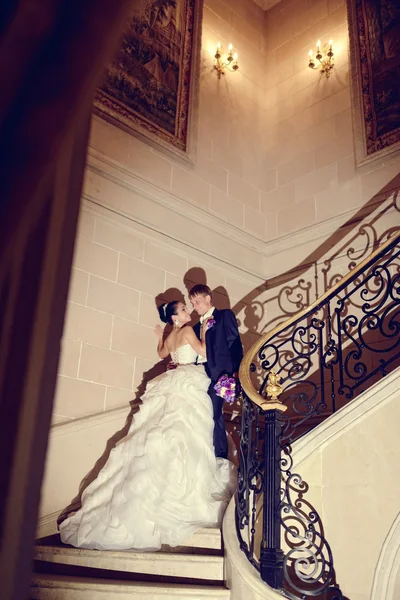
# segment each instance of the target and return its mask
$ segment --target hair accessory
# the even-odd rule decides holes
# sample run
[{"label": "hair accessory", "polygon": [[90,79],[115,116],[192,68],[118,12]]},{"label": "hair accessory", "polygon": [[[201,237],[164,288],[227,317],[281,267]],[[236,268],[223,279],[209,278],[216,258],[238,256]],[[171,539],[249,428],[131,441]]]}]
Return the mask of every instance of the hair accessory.
[{"label": "hair accessory", "polygon": [[167,307],[169,305],[165,304],[164,304],[162,308],[163,308],[164,317],[166,317]]}]

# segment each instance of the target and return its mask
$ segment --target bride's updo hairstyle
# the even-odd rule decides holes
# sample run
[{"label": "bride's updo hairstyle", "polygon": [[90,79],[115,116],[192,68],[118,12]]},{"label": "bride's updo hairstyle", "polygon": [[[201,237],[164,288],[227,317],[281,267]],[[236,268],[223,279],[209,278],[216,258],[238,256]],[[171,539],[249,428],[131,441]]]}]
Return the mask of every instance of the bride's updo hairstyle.
[{"label": "bride's updo hairstyle", "polygon": [[172,315],[176,315],[177,307],[180,301],[176,300],[171,302],[161,305],[158,309],[161,321],[170,325],[173,325]]}]

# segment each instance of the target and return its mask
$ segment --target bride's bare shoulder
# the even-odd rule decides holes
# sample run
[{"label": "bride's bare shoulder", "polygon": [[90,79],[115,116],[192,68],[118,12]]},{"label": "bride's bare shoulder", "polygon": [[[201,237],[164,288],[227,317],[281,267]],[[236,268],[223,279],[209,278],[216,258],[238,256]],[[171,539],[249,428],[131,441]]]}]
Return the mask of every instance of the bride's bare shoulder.
[{"label": "bride's bare shoulder", "polygon": [[174,347],[174,343],[173,342],[175,335],[173,331],[169,333],[165,339],[165,344],[169,350],[172,347]]},{"label": "bride's bare shoulder", "polygon": [[194,335],[195,337],[195,333],[192,326],[188,325],[186,325],[182,328],[181,332],[182,338],[187,339],[191,339]]}]

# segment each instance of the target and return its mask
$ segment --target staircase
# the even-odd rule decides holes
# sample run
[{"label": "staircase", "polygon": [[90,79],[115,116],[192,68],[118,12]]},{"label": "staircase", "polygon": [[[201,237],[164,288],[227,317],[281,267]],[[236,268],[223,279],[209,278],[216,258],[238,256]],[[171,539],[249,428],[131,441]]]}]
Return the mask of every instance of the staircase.
[{"label": "staircase", "polygon": [[[311,304],[261,337],[246,354],[241,364],[239,375],[243,393],[239,475],[236,503],[236,523],[240,549],[265,583],[280,594],[295,598],[313,597],[322,600],[344,600],[343,593],[365,600],[369,591],[364,581],[374,568],[391,522],[373,531],[377,513],[385,512],[393,522],[398,504],[391,508],[395,476],[384,480],[381,474],[386,468],[391,475],[398,461],[396,445],[385,459],[386,447],[391,439],[397,440],[397,433],[391,433],[392,421],[381,407],[367,440],[363,430],[343,444],[314,454],[315,464],[311,476],[311,484],[319,479],[319,486],[311,485],[318,511],[305,496],[309,486],[297,469],[296,442],[305,436],[304,443],[308,445],[313,430],[331,429],[355,397],[361,402],[374,384],[379,385],[372,393],[377,393],[388,384],[390,374],[397,378],[400,361],[400,233],[395,233]],[[375,561],[367,570],[363,552],[374,543]],[[332,548],[325,534],[325,525],[338,553],[340,569],[335,569]],[[355,548],[354,538],[362,538],[358,554],[346,552],[347,561],[340,561],[348,547]],[[359,454],[359,463],[350,469],[351,460]],[[374,509],[362,511],[370,498]],[[387,439],[379,432],[379,418]],[[362,573],[358,580],[353,577],[353,572]],[[346,518],[355,506],[353,518]],[[390,416],[397,424],[393,408]],[[232,600],[235,586],[230,583]],[[357,569],[362,564],[365,572]]]},{"label": "staircase", "polygon": [[113,551],[103,551],[79,549],[61,544],[58,534],[38,540],[35,550],[34,574],[31,589],[30,600],[115,600],[123,600],[133,598],[142,598],[146,600],[168,600],[174,598],[182,600],[195,600],[207,598],[211,600],[228,599],[231,593],[224,585],[224,562],[221,533],[220,529],[200,529],[184,545],[176,548],[163,547],[160,552]]},{"label": "staircase", "polygon": [[[393,483],[399,481],[397,444],[398,384],[400,361],[400,234],[395,234],[312,304],[266,334],[249,350],[241,364],[242,418],[240,437],[240,464],[237,495],[231,501],[224,519],[225,563],[220,530],[201,529],[182,546],[174,549],[166,547],[156,553],[80,550],[62,545],[57,535],[40,539],[37,544],[30,600],[122,600],[135,597],[151,600],[185,599],[278,600],[282,597],[325,600],[341,600],[347,597],[368,600],[374,572],[386,533],[398,511],[398,496]],[[294,470],[299,463],[308,476],[320,512],[323,508],[325,522],[340,557],[346,556],[335,570],[331,547],[324,535],[324,526],[317,510],[304,495],[309,486]],[[365,570],[361,578],[353,563],[359,556]],[[383,508],[386,521],[380,516],[378,529],[376,516]],[[349,489],[359,501],[349,503]],[[350,520],[344,520],[350,509],[355,509]],[[358,419],[360,428],[349,431]],[[302,453],[312,458],[309,466]],[[341,588],[336,580],[339,572]]]}]

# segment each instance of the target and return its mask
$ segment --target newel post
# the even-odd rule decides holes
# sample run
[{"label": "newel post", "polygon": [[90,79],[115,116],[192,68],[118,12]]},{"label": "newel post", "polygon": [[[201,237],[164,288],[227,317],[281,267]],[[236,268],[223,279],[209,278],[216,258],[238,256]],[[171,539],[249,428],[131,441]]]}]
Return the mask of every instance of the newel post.
[{"label": "newel post", "polygon": [[281,454],[280,438],[282,425],[279,415],[288,408],[280,402],[278,397],[282,392],[282,387],[279,383],[281,377],[272,370],[268,376],[268,384],[266,390],[268,398],[261,407],[265,412],[264,451],[263,520],[263,527],[260,554],[260,572],[262,580],[274,589],[279,589],[283,587],[283,563],[284,555],[281,545],[280,493],[281,481],[281,470],[280,466]]}]

